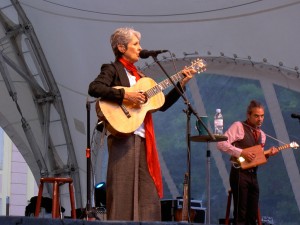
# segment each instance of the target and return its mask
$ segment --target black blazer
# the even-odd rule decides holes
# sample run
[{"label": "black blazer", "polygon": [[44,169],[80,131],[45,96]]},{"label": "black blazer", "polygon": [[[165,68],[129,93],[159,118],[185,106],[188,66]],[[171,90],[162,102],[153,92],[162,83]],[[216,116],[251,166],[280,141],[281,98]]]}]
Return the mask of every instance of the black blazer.
[{"label": "black blazer", "polygon": [[[123,100],[125,91],[124,89],[117,89],[112,87],[117,86],[131,87],[130,85],[128,77],[124,67],[119,61],[109,64],[103,64],[101,67],[101,71],[99,75],[95,79],[95,80],[90,83],[88,91],[89,95],[96,98],[100,97],[106,100],[112,101],[121,104]],[[164,111],[174,104],[180,97],[180,95],[174,87],[165,97],[165,102],[163,106],[158,110]],[[184,91],[178,83],[177,85],[182,92]]]}]

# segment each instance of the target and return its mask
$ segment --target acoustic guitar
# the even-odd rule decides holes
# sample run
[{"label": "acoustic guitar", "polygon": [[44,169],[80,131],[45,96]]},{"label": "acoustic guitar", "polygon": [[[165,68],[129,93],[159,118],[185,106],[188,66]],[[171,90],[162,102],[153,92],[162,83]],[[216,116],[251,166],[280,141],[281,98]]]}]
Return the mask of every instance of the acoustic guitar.
[{"label": "acoustic guitar", "polygon": [[[248,169],[267,163],[267,160],[266,155],[270,154],[271,150],[269,150],[263,151],[261,145],[256,145],[256,146],[245,148],[244,151],[248,151],[254,153],[255,155],[255,159],[250,162],[246,160],[242,157],[237,158],[239,159],[233,160],[235,167],[239,167],[243,169]],[[279,151],[290,148],[296,149],[300,146],[295,142],[291,142],[290,144],[286,144],[279,147],[276,148],[279,150]]]},{"label": "acoustic guitar", "polygon": [[[97,114],[100,121],[104,120],[108,122],[106,127],[109,132],[116,135],[119,134],[129,134],[135,131],[143,122],[147,112],[152,112],[156,111],[163,105],[165,101],[165,97],[162,91],[173,84],[169,79],[166,79],[161,82],[157,84],[154,80],[148,77],[143,77],[137,81],[137,82],[134,86],[130,87],[115,86],[114,88],[120,89],[121,88],[125,89],[125,91],[134,92],[140,92],[145,95],[147,99],[145,103],[136,105],[131,103],[127,101],[123,101],[122,105],[113,102],[100,99],[98,105],[98,110],[96,106]],[[189,67],[186,68],[189,70],[195,70],[199,73],[206,70],[206,61],[202,59],[198,59],[193,61]],[[177,82],[181,80],[185,77],[181,71],[170,77],[173,82]]]},{"label": "acoustic guitar", "polygon": [[[191,209],[189,212],[188,201],[188,183],[189,178],[188,173],[186,173],[184,178],[183,189],[183,199],[182,206],[181,210],[180,208],[175,211],[175,219],[176,221],[180,221],[193,222],[196,214],[195,210]],[[189,217],[190,215],[190,219],[189,221]]]}]

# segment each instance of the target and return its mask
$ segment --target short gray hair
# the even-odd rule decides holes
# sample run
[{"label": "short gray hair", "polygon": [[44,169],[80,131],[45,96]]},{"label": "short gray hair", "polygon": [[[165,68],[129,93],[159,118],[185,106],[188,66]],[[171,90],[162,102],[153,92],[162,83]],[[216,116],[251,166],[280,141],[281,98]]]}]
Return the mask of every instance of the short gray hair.
[{"label": "short gray hair", "polygon": [[127,48],[128,44],[132,38],[132,36],[136,36],[140,41],[141,37],[141,33],[137,31],[132,28],[128,27],[123,27],[115,30],[113,34],[111,35],[110,40],[111,46],[114,53],[116,57],[116,59],[121,57],[122,55],[122,54],[118,49],[118,45],[124,45],[127,50]]}]

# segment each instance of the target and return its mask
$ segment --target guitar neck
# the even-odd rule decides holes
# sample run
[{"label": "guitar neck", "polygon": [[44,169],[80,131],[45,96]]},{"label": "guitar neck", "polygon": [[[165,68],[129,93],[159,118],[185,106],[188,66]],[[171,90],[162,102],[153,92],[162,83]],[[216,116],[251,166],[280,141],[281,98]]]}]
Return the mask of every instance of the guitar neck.
[{"label": "guitar neck", "polygon": [[188,219],[188,204],[187,193],[188,191],[187,184],[185,184],[184,189],[184,193],[182,207],[182,221],[187,221]]},{"label": "guitar neck", "polygon": [[182,212],[182,221],[188,221],[188,174],[185,174],[184,184],[183,191],[183,195]]},{"label": "guitar neck", "polygon": [[[291,147],[290,144],[286,144],[284,145],[283,145],[279,147],[276,148],[279,150],[279,151],[290,148]],[[268,150],[264,151],[264,154],[267,155],[271,153],[271,150]]]},{"label": "guitar neck", "polygon": [[[169,80],[169,78],[164,80],[153,87],[145,92],[146,96],[149,98],[150,98],[155,95],[172,85],[172,83],[175,83],[181,80],[185,77],[182,73],[182,71],[179,71],[179,72],[171,76]],[[189,67],[184,68],[187,69],[192,69],[198,72],[199,73],[206,70],[206,64],[205,60],[200,59],[196,59]]]},{"label": "guitar neck", "polygon": [[[165,89],[171,86],[172,84],[172,83],[169,79],[165,79],[150,89],[145,92],[146,96],[149,98],[150,98],[155,95],[161,92]],[[175,83],[183,79],[184,77],[184,76],[181,72],[181,71],[171,76],[170,79]]]}]

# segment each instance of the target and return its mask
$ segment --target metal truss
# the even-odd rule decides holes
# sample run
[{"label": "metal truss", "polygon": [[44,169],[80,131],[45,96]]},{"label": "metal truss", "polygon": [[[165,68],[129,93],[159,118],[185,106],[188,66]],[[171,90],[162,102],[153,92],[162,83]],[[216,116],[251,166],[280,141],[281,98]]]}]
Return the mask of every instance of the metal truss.
[{"label": "metal truss", "polygon": [[[41,46],[32,26],[21,6],[17,0],[11,0],[11,4],[4,7],[0,8],[0,22],[3,28],[3,36],[0,31],[0,72],[2,76],[6,87],[11,99],[15,104],[16,109],[20,115],[22,127],[34,160],[30,161],[35,163],[28,166],[33,170],[38,167],[39,173],[33,173],[38,182],[40,177],[55,176],[69,176],[73,178],[74,182],[76,201],[77,207],[82,207],[81,189],[80,184],[79,170],[66,116],[60,92],[58,88]],[[16,88],[16,84],[21,81],[26,84],[21,87],[28,88],[30,91],[40,127],[41,133],[38,133],[32,129],[32,124],[26,117],[26,109],[21,107],[18,98],[21,94],[20,87]],[[4,12],[8,8],[16,12],[18,19],[18,25]],[[47,189],[51,196],[51,190]],[[22,147],[20,151],[22,155]],[[14,141],[13,137],[10,138]]]}]

